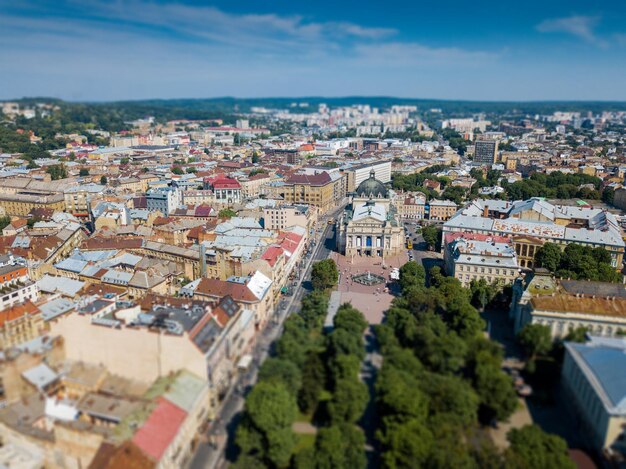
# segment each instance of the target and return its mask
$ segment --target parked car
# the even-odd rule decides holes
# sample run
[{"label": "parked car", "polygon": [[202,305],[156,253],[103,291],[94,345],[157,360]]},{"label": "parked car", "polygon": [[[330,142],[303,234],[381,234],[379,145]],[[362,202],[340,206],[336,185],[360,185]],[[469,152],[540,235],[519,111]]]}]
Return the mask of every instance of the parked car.
[{"label": "parked car", "polygon": [[522,397],[527,397],[531,395],[533,391],[531,386],[526,384],[523,385],[518,387],[517,390],[518,395]]}]

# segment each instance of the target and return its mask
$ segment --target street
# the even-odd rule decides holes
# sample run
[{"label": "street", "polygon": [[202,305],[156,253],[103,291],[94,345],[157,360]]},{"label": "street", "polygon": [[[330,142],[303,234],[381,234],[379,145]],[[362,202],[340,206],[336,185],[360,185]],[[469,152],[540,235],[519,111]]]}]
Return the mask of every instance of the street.
[{"label": "street", "polygon": [[253,360],[247,372],[240,374],[223,399],[214,421],[209,423],[209,430],[200,441],[193,457],[188,465],[189,469],[202,469],[224,467],[232,460],[236,451],[234,439],[236,429],[245,401],[245,397],[256,381],[259,368],[268,355],[272,344],[282,333],[282,326],[285,319],[291,314],[299,310],[301,301],[304,295],[311,290],[310,277],[310,270],[313,262],[328,258],[334,246],[335,225],[328,225],[328,219],[337,217],[343,208],[342,204],[338,208],[320,218],[312,238],[310,253],[301,259],[306,267],[299,273],[292,297],[287,302],[281,301],[275,310],[274,317],[263,330],[258,333],[256,342],[251,353]]}]

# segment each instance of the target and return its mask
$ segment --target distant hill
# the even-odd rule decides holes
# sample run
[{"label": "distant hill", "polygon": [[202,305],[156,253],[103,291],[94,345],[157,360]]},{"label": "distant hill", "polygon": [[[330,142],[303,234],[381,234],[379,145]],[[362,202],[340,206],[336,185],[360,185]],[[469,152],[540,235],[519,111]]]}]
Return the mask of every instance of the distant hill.
[{"label": "distant hill", "polygon": [[[441,109],[446,116],[465,115],[475,113],[522,115],[549,114],[555,111],[573,111],[597,113],[603,111],[626,111],[626,102],[580,101],[529,101],[525,102],[507,101],[483,101],[420,99],[376,96],[370,97],[362,96],[350,96],[346,97],[293,97],[271,98],[239,98],[229,97],[198,99],[164,99],[134,100],[107,102],[76,102],[64,101],[54,98],[24,98],[16,100],[24,103],[49,102],[85,110],[91,107],[120,113],[126,118],[149,115],[171,119],[202,119],[226,117],[233,114],[250,112],[253,107],[261,107],[273,109],[289,109],[293,112],[303,113],[316,112],[319,104],[324,103],[331,107],[365,104],[382,109],[386,109],[393,105],[414,105],[423,112],[433,109]],[[292,106],[293,103],[307,103],[308,107]]]}]

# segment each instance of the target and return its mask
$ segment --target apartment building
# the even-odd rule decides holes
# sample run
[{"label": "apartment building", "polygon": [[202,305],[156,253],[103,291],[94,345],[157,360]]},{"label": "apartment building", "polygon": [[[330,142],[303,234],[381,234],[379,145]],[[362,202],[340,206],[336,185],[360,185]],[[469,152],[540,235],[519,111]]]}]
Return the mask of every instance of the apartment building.
[{"label": "apartment building", "polygon": [[281,206],[264,208],[263,213],[264,228],[271,230],[283,230],[292,226],[300,226],[306,228],[310,226],[313,221],[313,211],[307,205],[300,205],[288,206],[285,205]]},{"label": "apartment building", "polygon": [[280,188],[280,194],[288,204],[306,204],[315,206],[323,211],[327,211],[339,205],[345,196],[345,187],[343,181],[343,177],[337,172],[330,174],[326,172],[320,172],[315,174],[295,174],[285,179],[284,184]]},{"label": "apartment building", "polygon": [[428,212],[430,220],[441,221],[446,221],[453,217],[456,212],[457,212],[458,208],[457,204],[453,201],[447,200],[432,199],[428,205]]},{"label": "apartment building", "polygon": [[447,274],[458,279],[464,287],[468,287],[473,280],[484,280],[489,284],[497,283],[501,285],[512,284],[519,275],[518,261],[510,238],[478,234],[462,233],[446,233],[444,240],[444,263]]},{"label": "apartment building", "polygon": [[166,187],[164,188],[158,188],[150,189],[146,194],[146,199],[147,209],[151,211],[159,211],[164,214],[168,215],[176,210],[181,205],[183,200],[181,191],[176,188]]}]

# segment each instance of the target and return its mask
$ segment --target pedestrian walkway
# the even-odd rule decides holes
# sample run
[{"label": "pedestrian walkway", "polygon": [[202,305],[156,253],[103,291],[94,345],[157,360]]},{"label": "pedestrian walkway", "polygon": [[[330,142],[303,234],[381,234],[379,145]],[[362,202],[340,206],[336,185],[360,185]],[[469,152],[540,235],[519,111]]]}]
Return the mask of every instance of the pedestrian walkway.
[{"label": "pedestrian walkway", "polygon": [[327,312],[326,318],[324,324],[324,329],[330,329],[333,327],[334,321],[335,316],[340,306],[342,301],[342,297],[341,292],[337,291],[333,291],[330,296]]}]

